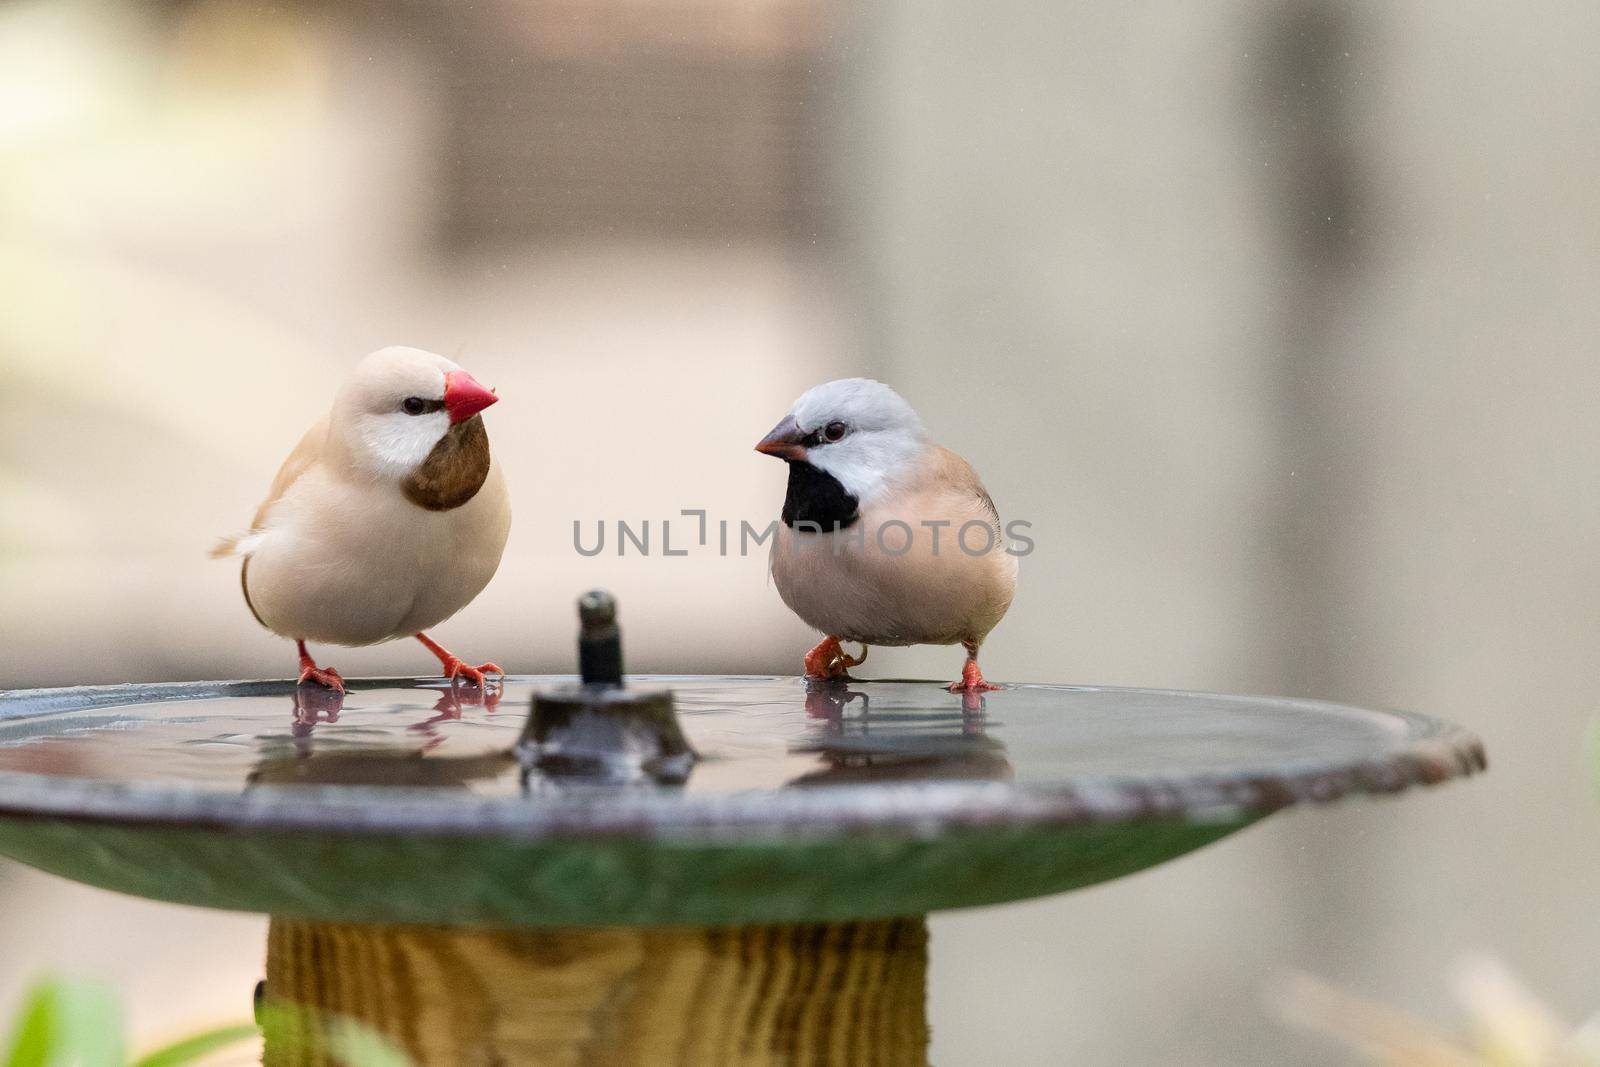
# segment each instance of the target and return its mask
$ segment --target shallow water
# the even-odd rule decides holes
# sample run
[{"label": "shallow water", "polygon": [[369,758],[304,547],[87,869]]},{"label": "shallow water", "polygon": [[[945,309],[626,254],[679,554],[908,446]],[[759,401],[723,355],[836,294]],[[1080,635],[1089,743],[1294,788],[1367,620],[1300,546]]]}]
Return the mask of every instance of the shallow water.
[{"label": "shallow water", "polygon": [[[866,682],[810,687],[794,678],[683,678],[639,681],[673,689],[684,731],[702,758],[680,789],[697,794],[925,778],[1001,779],[1044,787],[1100,778],[1184,778],[1245,773],[1289,773],[1371,760],[1391,753],[1417,733],[1417,722],[1392,714],[1290,700],[1080,687],[1019,686],[966,701],[930,682]],[[518,739],[534,689],[563,680],[512,678],[497,692],[433,682],[357,683],[343,700],[318,688],[264,695],[170,699],[40,713],[22,697],[0,700],[0,771],[106,782],[164,784],[221,793],[300,784],[397,785],[440,788],[441,797],[515,795],[524,790],[510,749]]]}]

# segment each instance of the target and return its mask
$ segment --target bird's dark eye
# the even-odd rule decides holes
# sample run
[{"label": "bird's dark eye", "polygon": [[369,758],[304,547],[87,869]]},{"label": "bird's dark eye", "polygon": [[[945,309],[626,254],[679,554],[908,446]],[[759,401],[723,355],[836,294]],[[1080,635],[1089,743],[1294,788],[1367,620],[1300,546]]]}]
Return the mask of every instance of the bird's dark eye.
[{"label": "bird's dark eye", "polygon": [[842,438],[847,433],[847,428],[846,424],[840,421],[829,422],[824,428],[823,433],[824,439],[829,442],[836,442]]},{"label": "bird's dark eye", "polygon": [[428,410],[428,403],[421,397],[412,396],[407,398],[403,401],[402,408],[406,414],[414,416],[420,415]]}]

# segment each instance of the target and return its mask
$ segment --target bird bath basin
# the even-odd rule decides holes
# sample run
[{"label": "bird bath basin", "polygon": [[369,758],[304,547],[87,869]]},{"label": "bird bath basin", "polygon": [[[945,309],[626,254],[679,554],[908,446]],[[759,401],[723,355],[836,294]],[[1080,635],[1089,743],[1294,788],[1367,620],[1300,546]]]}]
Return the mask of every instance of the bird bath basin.
[{"label": "bird bath basin", "polygon": [[636,678],[635,686],[672,688],[683,730],[700,757],[682,783],[601,784],[523,771],[512,754],[531,693],[572,679],[512,677],[495,700],[436,681],[356,681],[345,698],[284,683],[204,683],[19,692],[0,697],[0,853],[79,881],[155,899],[321,920],[535,926],[816,921],[912,914],[1055,893],[1130,873],[1204,845],[1286,805],[1441,781],[1482,767],[1481,746],[1466,732],[1425,717],[1294,700],[1077,686],[1021,685],[987,695],[979,712],[932,682],[807,683],[791,677]]},{"label": "bird bath basin", "polygon": [[1423,716],[1297,700],[1065,685],[1014,685],[980,698],[913,681],[817,682],[778,677],[654,677],[622,688],[613,604],[590,597],[579,651],[587,685],[562,677],[515,677],[488,691],[422,679],[355,681],[346,695],[274,681],[35,690],[0,694],[0,853],[71,879],[158,900],[271,914],[263,997],[307,1008],[266,1029],[267,1064],[330,1064],[328,1017],[351,1017],[382,1031],[421,1064],[924,1064],[927,912],[1052,894],[1126,875],[1201,847],[1288,805],[1399,791],[1481,770],[1482,747],[1469,733]]}]

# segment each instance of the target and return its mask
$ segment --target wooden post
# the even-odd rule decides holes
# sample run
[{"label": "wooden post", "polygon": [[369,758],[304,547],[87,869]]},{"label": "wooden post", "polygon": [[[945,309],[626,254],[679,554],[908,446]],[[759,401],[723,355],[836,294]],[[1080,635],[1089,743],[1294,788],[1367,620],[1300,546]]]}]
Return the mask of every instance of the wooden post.
[{"label": "wooden post", "polygon": [[925,1016],[927,926],[921,917],[848,923],[709,928],[625,928],[505,931],[348,925],[273,919],[269,935],[266,998],[312,1009],[267,1032],[266,1067],[305,1067],[330,1063],[317,1018],[335,1015],[357,1020],[393,1039],[423,1067],[678,1065],[920,1067],[926,1063],[928,1032]]}]

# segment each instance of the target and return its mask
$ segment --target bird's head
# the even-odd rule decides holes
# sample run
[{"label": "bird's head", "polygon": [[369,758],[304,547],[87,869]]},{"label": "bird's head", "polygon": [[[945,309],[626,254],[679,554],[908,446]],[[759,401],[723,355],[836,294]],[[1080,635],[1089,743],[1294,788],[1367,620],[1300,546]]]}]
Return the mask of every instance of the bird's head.
[{"label": "bird's head", "polygon": [[885,486],[913,466],[926,447],[927,439],[922,423],[908,403],[886,384],[863,377],[831,381],[810,389],[797,400],[786,417],[755,446],[757,451],[794,463],[805,463],[833,477],[856,501],[869,501]]},{"label": "bird's head", "polygon": [[451,360],[419,349],[395,346],[374,352],[359,363],[339,391],[333,408],[333,427],[353,460],[373,474],[405,477],[425,461],[442,438],[498,401],[498,397]]}]

